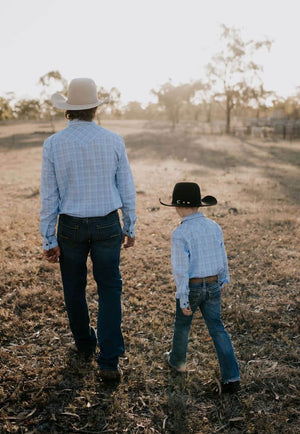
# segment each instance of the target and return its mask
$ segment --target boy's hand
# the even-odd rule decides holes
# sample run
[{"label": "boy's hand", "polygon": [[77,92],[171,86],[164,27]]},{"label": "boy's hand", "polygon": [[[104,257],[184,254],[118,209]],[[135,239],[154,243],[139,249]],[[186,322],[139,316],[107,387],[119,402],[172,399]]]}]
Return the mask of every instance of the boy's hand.
[{"label": "boy's hand", "polygon": [[43,253],[44,258],[49,262],[53,263],[57,262],[60,255],[60,250],[59,246],[58,246],[48,250],[44,250]]},{"label": "boy's hand", "polygon": [[126,248],[133,247],[135,242],[135,237],[130,237],[124,234],[123,235],[122,243],[125,249]]},{"label": "boy's hand", "polygon": [[193,313],[190,306],[186,307],[188,308],[181,308],[182,312],[185,316],[189,316],[193,314]]}]

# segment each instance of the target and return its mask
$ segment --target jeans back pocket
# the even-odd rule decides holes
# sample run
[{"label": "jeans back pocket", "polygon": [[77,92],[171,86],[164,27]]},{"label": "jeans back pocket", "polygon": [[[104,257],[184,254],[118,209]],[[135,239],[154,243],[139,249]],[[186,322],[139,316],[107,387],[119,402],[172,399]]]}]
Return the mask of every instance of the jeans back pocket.
[{"label": "jeans back pocket", "polygon": [[221,291],[220,286],[218,282],[214,282],[216,283],[208,284],[207,287],[207,296],[208,300],[212,303],[216,303],[216,304],[220,302],[221,295]]},{"label": "jeans back pocket", "polygon": [[109,240],[113,238],[120,237],[121,232],[121,227],[119,221],[106,225],[96,225],[96,230],[94,234],[94,238],[97,240],[102,241]]},{"label": "jeans back pocket", "polygon": [[189,303],[192,310],[195,311],[199,305],[201,293],[201,288],[199,287],[195,288],[190,286],[189,299]]},{"label": "jeans back pocket", "polygon": [[63,240],[76,242],[78,238],[78,234],[79,226],[77,225],[70,226],[60,221],[58,227],[58,237],[62,239]]}]

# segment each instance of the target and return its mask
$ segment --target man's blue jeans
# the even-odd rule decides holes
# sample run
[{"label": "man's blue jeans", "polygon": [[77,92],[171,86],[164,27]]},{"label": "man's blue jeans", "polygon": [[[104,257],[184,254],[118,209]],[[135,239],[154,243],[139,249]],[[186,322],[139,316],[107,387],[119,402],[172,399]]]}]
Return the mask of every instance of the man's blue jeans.
[{"label": "man's blue jeans", "polygon": [[174,326],[174,331],[172,349],[170,356],[170,364],[176,367],[185,364],[188,344],[188,338],[193,316],[195,311],[199,307],[205,321],[216,350],[220,367],[222,381],[226,383],[239,380],[239,370],[230,338],[221,320],[221,292],[219,282],[209,283],[204,282],[200,284],[191,284],[190,289],[189,300],[193,315],[189,316],[185,316],[182,312],[178,298],[176,301],[176,314]]},{"label": "man's blue jeans", "polygon": [[[77,347],[79,351],[88,353],[95,350],[98,340],[100,351],[98,358],[99,368],[104,369],[115,369],[118,364],[118,358],[124,351],[124,343],[121,328],[121,303],[122,281],[119,269],[121,242],[122,244],[122,233],[117,210],[104,217],[79,218],[66,215],[60,215],[58,229],[58,242],[61,250],[60,265],[64,291],[65,302],[71,330]],[[87,270],[87,259],[89,252],[93,265],[93,273],[98,289],[98,305],[97,338],[94,330],[90,325],[89,313],[86,298]]]}]

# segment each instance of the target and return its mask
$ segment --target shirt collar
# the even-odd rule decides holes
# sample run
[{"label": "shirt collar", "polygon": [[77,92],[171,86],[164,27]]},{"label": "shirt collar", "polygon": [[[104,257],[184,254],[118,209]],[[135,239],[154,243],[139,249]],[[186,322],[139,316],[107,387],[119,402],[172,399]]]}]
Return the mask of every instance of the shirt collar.
[{"label": "shirt collar", "polygon": [[75,125],[83,125],[81,124],[88,125],[96,123],[93,121],[85,121],[77,119],[73,119],[75,120],[69,120],[68,123],[68,127]]},{"label": "shirt collar", "polygon": [[189,220],[200,218],[205,216],[204,215],[202,212],[197,212],[195,213],[194,213],[182,218],[182,223],[186,221],[190,221]]}]

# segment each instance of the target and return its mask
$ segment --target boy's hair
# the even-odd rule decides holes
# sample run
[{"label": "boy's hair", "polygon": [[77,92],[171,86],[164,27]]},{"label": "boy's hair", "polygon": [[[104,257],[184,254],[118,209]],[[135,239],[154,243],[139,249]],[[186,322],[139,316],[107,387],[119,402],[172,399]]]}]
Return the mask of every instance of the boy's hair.
[{"label": "boy's hair", "polygon": [[94,119],[97,109],[97,107],[93,107],[93,108],[82,110],[66,110],[65,113],[65,118],[69,120],[72,120],[76,119],[84,121],[91,121]]},{"label": "boy's hair", "polygon": [[176,207],[175,205],[175,208],[186,209],[190,209],[188,210],[193,209],[197,209],[197,210],[201,207],[199,206],[188,207],[180,206]]}]

